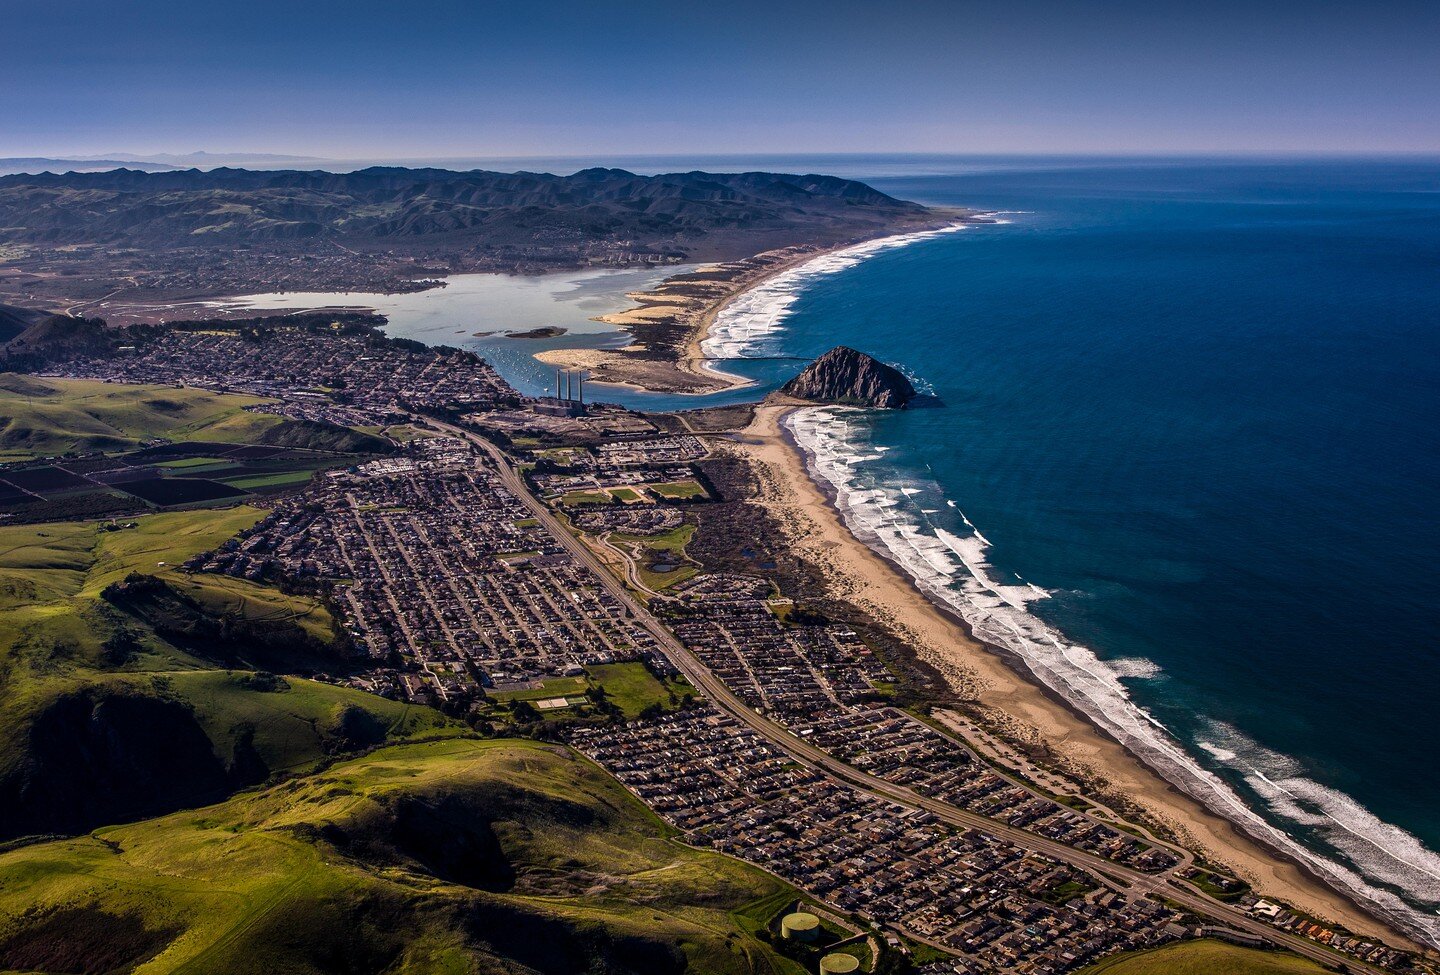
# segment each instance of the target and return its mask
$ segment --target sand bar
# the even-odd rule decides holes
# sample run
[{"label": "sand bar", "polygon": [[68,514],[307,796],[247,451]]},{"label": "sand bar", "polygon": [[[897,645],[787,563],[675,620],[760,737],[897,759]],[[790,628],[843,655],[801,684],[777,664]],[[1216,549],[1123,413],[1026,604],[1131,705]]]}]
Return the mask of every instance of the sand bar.
[{"label": "sand bar", "polygon": [[593,318],[630,332],[633,341],[620,349],[554,349],[536,354],[538,360],[556,368],[590,370],[589,381],[663,392],[700,395],[753,385],[752,380],[721,371],[701,347],[720,313],[738,297],[778,275],[829,254],[888,237],[929,232],[963,223],[988,222],[988,218],[967,211],[936,209],[931,218],[911,226],[891,226],[871,237],[845,241],[831,246],[797,245],[766,251],[742,260],[704,265],[671,276],[649,291],[629,293],[633,307]]},{"label": "sand bar", "polygon": [[619,349],[555,349],[536,354],[538,361],[561,368],[590,370],[590,381],[670,393],[702,395],[753,384],[747,379],[707,367],[701,344],[719,312],[735,297],[776,275],[828,251],[815,246],[795,246],[761,253],[740,261],[706,265],[671,276],[650,291],[629,293],[633,307],[593,319],[630,331],[633,342]]}]

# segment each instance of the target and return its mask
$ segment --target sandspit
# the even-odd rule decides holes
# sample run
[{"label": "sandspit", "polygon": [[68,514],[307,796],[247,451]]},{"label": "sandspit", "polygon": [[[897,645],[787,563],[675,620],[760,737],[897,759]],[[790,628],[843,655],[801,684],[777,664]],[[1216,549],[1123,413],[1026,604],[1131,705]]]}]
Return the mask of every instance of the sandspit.
[{"label": "sandspit", "polygon": [[716,316],[731,300],[770,277],[810,260],[825,251],[821,248],[801,245],[765,252],[743,260],[703,266],[668,278],[652,290],[627,294],[636,305],[621,312],[598,316],[594,320],[621,327],[632,335],[632,343],[619,349],[555,349],[536,354],[538,360],[557,367],[589,370],[593,381],[670,393],[705,394],[749,384],[749,380],[708,368],[701,346]]},{"label": "sandspit", "polygon": [[669,277],[652,290],[627,294],[635,306],[593,319],[625,329],[633,340],[625,347],[606,349],[552,349],[536,354],[535,359],[557,368],[589,370],[591,381],[663,392],[700,395],[751,385],[751,380],[724,372],[715,365],[716,356],[704,349],[719,315],[737,299],[778,276],[834,254],[858,248],[883,247],[886,242],[946,231],[967,223],[987,222],[989,218],[966,211],[936,209],[933,220],[910,227],[891,228],[889,234],[825,247],[805,244],[766,251],[742,260],[701,266]]}]

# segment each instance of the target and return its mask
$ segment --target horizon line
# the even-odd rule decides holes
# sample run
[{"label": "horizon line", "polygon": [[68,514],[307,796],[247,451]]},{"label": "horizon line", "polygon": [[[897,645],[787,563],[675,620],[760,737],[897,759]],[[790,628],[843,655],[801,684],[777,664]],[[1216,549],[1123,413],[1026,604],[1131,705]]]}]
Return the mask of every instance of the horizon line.
[{"label": "horizon line", "polygon": [[79,152],[9,151],[1,159],[51,159],[63,161],[126,161],[155,162],[158,156],[185,159],[193,157],[243,157],[302,163],[350,163],[389,160],[408,163],[451,160],[602,159],[679,159],[694,158],[737,159],[761,157],[832,158],[919,158],[989,159],[1000,158],[1077,158],[1122,159],[1297,157],[1440,157],[1440,147],[1401,149],[1319,148],[1163,149],[1075,150],[1070,149],[961,151],[916,149],[887,152],[844,150],[796,150],[611,152],[597,151],[501,153],[466,152],[332,156],[249,150],[212,150],[128,152]]}]

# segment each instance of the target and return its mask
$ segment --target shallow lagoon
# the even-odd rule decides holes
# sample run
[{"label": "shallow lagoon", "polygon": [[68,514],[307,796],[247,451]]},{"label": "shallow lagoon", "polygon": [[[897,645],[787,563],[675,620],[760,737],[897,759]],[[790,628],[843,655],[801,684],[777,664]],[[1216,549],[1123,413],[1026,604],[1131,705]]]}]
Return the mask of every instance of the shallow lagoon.
[{"label": "shallow lagoon", "polygon": [[[473,351],[489,359],[512,385],[530,395],[553,391],[554,369],[534,360],[534,353],[557,348],[595,348],[624,346],[629,334],[592,318],[627,307],[627,292],[646,290],[682,268],[664,268],[575,270],[548,275],[528,276],[482,273],[449,276],[445,287],[404,294],[293,292],[240,296],[211,304],[228,308],[293,309],[328,307],[368,307],[388,317],[387,333],[433,345],[449,345]],[[509,338],[505,332],[522,332],[542,327],[565,328],[564,335],[542,338]]]}]

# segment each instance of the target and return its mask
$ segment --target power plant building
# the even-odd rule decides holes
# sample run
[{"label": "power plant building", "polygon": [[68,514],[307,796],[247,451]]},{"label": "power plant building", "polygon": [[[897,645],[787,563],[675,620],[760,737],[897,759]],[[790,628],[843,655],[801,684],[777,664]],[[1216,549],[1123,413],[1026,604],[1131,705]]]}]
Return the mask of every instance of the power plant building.
[{"label": "power plant building", "polygon": [[585,376],[583,371],[576,372],[557,370],[556,374],[555,395],[539,397],[532,405],[533,412],[544,415],[567,417],[583,416],[586,411],[583,395]]}]

